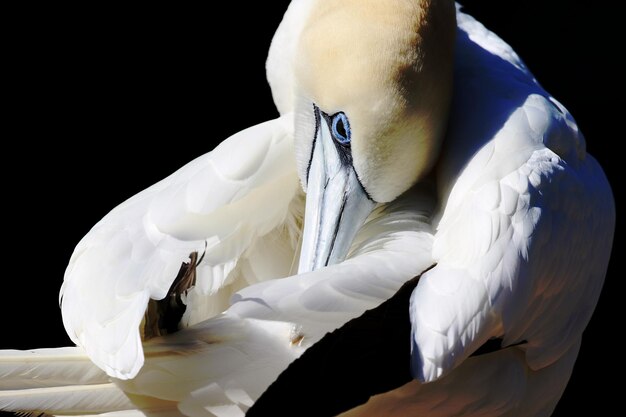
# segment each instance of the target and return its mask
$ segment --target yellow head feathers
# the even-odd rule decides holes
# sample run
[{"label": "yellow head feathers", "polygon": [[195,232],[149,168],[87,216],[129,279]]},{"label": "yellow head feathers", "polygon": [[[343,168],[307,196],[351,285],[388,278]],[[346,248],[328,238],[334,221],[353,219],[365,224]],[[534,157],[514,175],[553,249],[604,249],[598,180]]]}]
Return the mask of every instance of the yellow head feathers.
[{"label": "yellow head feathers", "polygon": [[[296,76],[299,99],[314,103],[323,111],[330,114],[342,111],[348,116],[352,132],[352,151],[354,167],[365,189],[374,200],[380,202],[391,201],[421,178],[434,163],[446,124],[452,84],[453,49],[455,34],[455,7],[453,1],[433,0],[317,0],[301,36],[296,59]],[[311,140],[313,136],[306,138],[297,136],[297,140]]]}]

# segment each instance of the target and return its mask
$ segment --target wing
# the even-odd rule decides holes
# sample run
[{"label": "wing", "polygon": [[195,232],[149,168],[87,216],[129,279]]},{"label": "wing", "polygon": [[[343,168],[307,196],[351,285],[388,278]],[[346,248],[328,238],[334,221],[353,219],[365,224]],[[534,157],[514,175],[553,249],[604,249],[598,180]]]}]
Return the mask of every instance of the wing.
[{"label": "wing", "polygon": [[235,295],[229,311],[243,317],[257,319],[294,322],[298,324],[302,344],[309,347],[326,333],[335,329],[369,309],[374,308],[394,294],[406,282],[434,264],[431,253],[433,240],[431,221],[434,208],[434,194],[428,187],[417,186],[394,201],[376,208],[355,238],[348,258],[341,263],[304,274],[289,277],[279,280],[268,281],[243,289]]},{"label": "wing", "polygon": [[295,80],[294,61],[300,34],[314,2],[310,0],[292,0],[273,38],[266,63],[266,69],[267,79],[272,91],[273,98],[277,108],[282,115],[294,110],[294,88]]},{"label": "wing", "polygon": [[443,195],[448,195],[433,246],[433,255],[438,265],[423,276],[411,298],[414,376],[423,381],[432,381],[456,366],[489,338],[503,336],[505,345],[523,343],[530,368],[537,369],[553,363],[578,341],[594,309],[605,275],[611,246],[615,215],[611,190],[598,164],[584,150],[584,139],[566,109],[541,89],[507,45],[470,17],[459,14],[459,36],[453,117],[440,177]]},{"label": "wing", "polygon": [[434,201],[433,191],[415,189],[392,203],[379,207],[360,231],[348,259],[342,263],[305,274],[272,280],[247,287],[235,295],[232,306],[223,314],[162,338],[155,338],[145,343],[146,364],[134,379],[118,382],[125,392],[179,402],[180,411],[189,415],[214,415],[221,416],[242,415],[290,363],[325,334],[341,326],[349,320],[378,305],[394,294],[402,284],[432,265],[431,251],[432,237],[430,222]]},{"label": "wing", "polygon": [[[272,268],[257,268],[252,275],[246,265],[248,254],[252,260],[259,249],[256,243],[259,237],[274,234],[289,234],[297,222],[292,217],[297,215],[291,204],[299,192],[292,147],[292,115],[252,127],[229,138],[211,152],[193,161],[172,175],[121,204],[101,220],[78,244],[67,268],[61,294],[64,325],[73,341],[84,348],[92,360],[110,375],[120,378],[132,378],[143,364],[140,327],[150,299],[160,300],[167,296],[183,264],[193,264],[181,269],[192,270],[185,287],[177,295],[189,305],[183,319],[188,325],[224,310],[231,292],[242,286],[241,280],[253,281],[288,273],[291,261],[287,250],[296,244],[297,237],[272,241],[283,256],[273,259]],[[186,294],[184,290],[193,284],[193,289]]]}]

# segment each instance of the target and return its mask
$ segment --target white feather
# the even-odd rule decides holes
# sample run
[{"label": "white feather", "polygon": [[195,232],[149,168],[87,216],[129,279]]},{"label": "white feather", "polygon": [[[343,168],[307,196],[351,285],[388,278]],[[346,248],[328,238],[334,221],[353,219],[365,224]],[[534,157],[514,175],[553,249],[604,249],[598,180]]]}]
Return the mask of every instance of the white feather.
[{"label": "white feather", "polygon": [[[598,164],[584,152],[584,141],[570,115],[539,86],[508,45],[468,16],[458,13],[459,39],[456,76],[455,106],[440,174],[442,195],[448,198],[434,238],[433,255],[438,265],[424,275],[411,298],[414,374],[423,381],[433,381],[450,372],[490,337],[503,337],[505,345],[524,342],[525,361],[530,370],[538,370],[557,362],[578,344],[598,298],[609,256],[615,213],[608,184]],[[561,390],[543,392],[557,402]],[[492,121],[487,127],[475,125],[487,119]],[[591,239],[595,235],[606,236],[606,239]],[[566,382],[570,372],[564,372],[562,376]]]},{"label": "white feather", "polygon": [[[165,296],[183,262],[188,260],[191,252],[205,253],[193,292],[205,295],[218,293],[223,287],[234,286],[221,296],[205,300],[209,306],[201,306],[201,298],[192,293],[188,300],[192,305],[184,323],[192,324],[227,308],[227,299],[237,287],[238,274],[237,263],[245,260],[245,252],[259,237],[269,233],[281,224],[293,224],[287,220],[290,203],[299,192],[293,159],[291,116],[285,117],[250,128],[225,141],[213,151],[195,160],[172,175],[118,206],[93,228],[78,245],[67,269],[61,295],[64,324],[73,342],[83,347],[92,360],[110,375],[120,378],[133,377],[143,365],[143,359],[139,327],[149,299],[160,299]],[[263,279],[271,273],[273,277],[288,274],[291,262],[285,262],[267,273],[257,272],[257,279]]]},{"label": "white feather", "polygon": [[[211,152],[112,210],[78,245],[67,270],[62,303],[65,326],[73,339],[114,381],[85,361],[79,350],[10,352],[0,354],[1,388],[0,408],[4,410],[41,410],[58,414],[97,413],[112,417],[167,416],[241,416],[286,366],[325,334],[391,296],[408,280],[437,262],[437,266],[424,274],[410,300],[414,374],[429,385],[416,381],[377,397],[345,415],[549,415],[564,389],[579,348],[581,335],[596,303],[608,259],[615,214],[609,186],[598,164],[584,152],[584,139],[566,109],[544,91],[509,46],[470,17],[459,12],[454,102],[449,131],[437,173],[438,195],[426,184],[420,184],[393,202],[377,208],[357,236],[346,262],[306,274],[279,279],[290,274],[297,251],[303,203],[293,158],[293,82],[290,58],[312,1],[293,1],[274,39],[267,64],[268,77],[281,118],[238,133]],[[181,264],[194,251],[202,253],[206,245],[205,259],[199,266],[197,283],[187,296],[186,329],[141,343],[138,328],[149,299],[164,298]],[[503,337],[505,345],[524,342],[523,346],[467,358],[481,343],[493,336]],[[607,240],[591,239],[595,234],[607,236]]]},{"label": "white feather", "polygon": [[0,409],[7,411],[18,412],[24,411],[33,412],[44,412],[58,415],[84,413],[101,413],[112,411],[129,409],[135,407],[129,399],[118,387],[111,383],[95,385],[69,386],[61,386],[50,388],[37,388],[0,391]]},{"label": "white feather", "polygon": [[187,415],[233,416],[242,415],[289,363],[326,333],[340,326],[348,320],[377,305],[395,293],[403,283],[431,265],[430,250],[432,236],[428,223],[434,201],[428,188],[417,188],[394,202],[378,208],[361,231],[347,262],[303,275],[268,281],[247,287],[236,295],[231,306],[226,313],[163,338],[155,338],[144,344],[146,363],[134,379],[118,382],[125,392],[156,397],[179,403],[179,409]]},{"label": "white feather", "polygon": [[43,349],[24,351],[4,350],[0,356],[0,389],[22,389],[46,387],[64,385],[104,384],[109,382],[109,377],[101,370],[93,364],[81,348],[58,348],[54,349]]}]

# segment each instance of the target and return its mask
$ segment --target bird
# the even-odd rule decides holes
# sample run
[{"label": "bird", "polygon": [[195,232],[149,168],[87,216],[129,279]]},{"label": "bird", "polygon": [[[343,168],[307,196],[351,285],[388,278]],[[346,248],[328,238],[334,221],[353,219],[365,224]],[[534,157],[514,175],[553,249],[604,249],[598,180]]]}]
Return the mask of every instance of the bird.
[{"label": "bird", "polygon": [[[286,366],[329,332],[393,296],[411,277],[420,276],[406,308],[410,318],[410,373],[416,380],[387,395],[376,396],[348,416],[425,411],[434,415],[546,415],[553,408],[569,377],[583,331],[597,301],[609,256],[615,217],[610,188],[598,164],[585,151],[584,139],[568,110],[542,89],[510,47],[448,1],[395,1],[392,7],[381,1],[342,2],[293,0],[275,36],[268,59],[268,77],[281,117],[235,135],[214,150],[113,210],[79,244],[69,264],[62,292],[64,325],[79,348],[2,353],[0,408],[18,411],[43,411],[53,414],[114,412],[126,415],[241,415]],[[492,337],[500,341],[502,350],[467,358]]]}]

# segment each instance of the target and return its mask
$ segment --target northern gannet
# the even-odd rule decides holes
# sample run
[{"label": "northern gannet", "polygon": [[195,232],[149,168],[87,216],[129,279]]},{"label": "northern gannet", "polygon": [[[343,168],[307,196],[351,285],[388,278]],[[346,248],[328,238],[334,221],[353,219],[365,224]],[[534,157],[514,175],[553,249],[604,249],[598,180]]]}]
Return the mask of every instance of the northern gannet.
[{"label": "northern gannet", "polygon": [[[403,210],[407,210],[407,206],[403,206],[402,204],[408,204],[410,203],[414,205],[409,207],[411,213],[416,213],[423,214],[424,219],[409,219],[415,222],[415,224],[420,224],[420,220],[425,224],[429,224],[436,221],[439,221],[436,216],[437,216],[437,209],[430,207],[437,202],[433,201],[429,201],[429,197],[433,200],[435,199],[432,194],[432,190],[428,189],[428,187],[423,187],[426,189],[413,190],[413,196],[405,196],[404,200],[395,199],[393,203],[384,208],[379,208],[379,213],[378,217],[374,216],[369,224],[371,226],[368,228],[375,230],[370,230],[370,235],[367,235],[364,231],[362,234],[371,239],[371,236],[376,236],[376,233],[380,233],[380,230],[376,230],[376,228],[382,229],[383,226],[388,228],[390,226],[384,222],[385,218],[384,215],[397,214],[404,214]],[[373,245],[379,242],[377,239],[372,242],[366,239],[362,238],[362,240],[358,241],[359,237],[357,234],[357,241],[359,244],[351,257],[355,261],[353,262],[348,261],[341,265],[338,265],[336,269],[328,268],[328,270],[321,270],[319,273],[310,275],[309,278],[305,277],[299,277],[305,279],[293,280],[288,279],[281,283],[281,285],[286,285],[282,288],[289,294],[294,294],[291,290],[297,289],[300,285],[304,286],[308,285],[315,286],[316,278],[319,282],[323,282],[324,277],[323,276],[322,271],[333,274],[332,273],[336,271],[341,272],[343,266],[346,271],[350,267],[358,268],[357,259],[361,261],[366,260],[357,256],[360,254],[364,256],[373,253],[368,251],[367,244]],[[532,83],[529,83],[530,87],[523,85],[522,87],[534,88],[533,92],[538,96],[532,96],[533,101],[529,102],[529,108],[534,109],[536,107],[540,110],[536,111],[541,115],[541,111],[551,116],[549,117],[554,117],[554,119],[546,118],[548,122],[548,127],[553,127],[550,125],[554,124],[558,127],[562,127],[566,133],[572,133],[567,129],[572,129],[572,122],[569,117],[566,111],[557,103],[552,104],[552,102],[548,101],[542,101],[541,99],[542,97],[549,98],[540,88]],[[491,38],[491,34],[488,32],[481,32],[482,28],[477,24],[470,19],[461,15],[459,19],[461,30],[461,32],[466,31],[464,32],[475,36],[479,40],[473,39],[470,35],[465,41],[467,45],[471,46],[478,45],[488,49],[487,46],[495,46],[489,43],[485,44],[481,44],[480,40],[490,40],[494,42],[496,46],[501,46],[504,48],[504,52],[508,52],[510,50],[505,48],[507,46],[500,43],[499,39],[495,38]],[[250,309],[255,310],[245,304],[250,302],[244,300],[247,296],[249,300],[255,291],[263,291],[264,287],[262,286],[252,287],[243,291],[240,296],[244,297],[237,302],[236,302],[233,309],[233,313],[238,314],[245,317],[245,314],[260,314],[259,310],[255,312],[250,312]],[[282,126],[284,125],[289,125],[283,121],[274,123],[270,127],[270,124],[263,125],[263,127],[256,128],[254,131],[248,132],[248,136],[254,137],[252,139],[248,139],[248,142],[246,142],[246,146],[250,146],[252,149],[248,152],[253,155],[254,155],[256,151],[260,153],[258,147],[261,147],[266,145],[268,141],[263,142],[260,144],[251,142],[255,139],[254,135],[265,131],[264,129],[270,130],[276,128],[276,127],[281,128],[288,130],[290,126]],[[509,57],[512,62],[510,62],[513,66],[512,71],[518,70],[520,72],[514,72],[514,74],[520,75],[524,75],[526,72],[525,68],[522,66],[518,68],[514,65],[517,63],[520,63],[514,55]],[[233,176],[247,174],[247,172],[242,173],[242,171],[235,169],[238,167],[234,167],[231,171],[227,171],[232,168],[229,166],[218,166],[218,168],[228,172],[230,174],[235,175]],[[419,227],[415,226],[400,225],[400,227],[405,226],[406,230],[402,229],[399,231],[404,231],[409,230],[417,234],[424,231],[431,231],[425,226],[421,226],[427,228],[420,230]],[[339,301],[345,301],[347,305],[350,298],[349,295],[345,295],[346,300],[337,300],[337,305],[333,305],[333,301],[332,298],[329,302],[328,311],[331,313],[333,308],[337,308],[339,305]],[[347,274],[346,275],[345,284],[349,286],[350,285],[356,285],[357,288],[348,287],[351,291],[358,290],[358,285],[362,283],[361,281],[355,281],[351,284],[348,280],[353,277]],[[182,253],[179,255],[185,258],[177,260],[177,262],[172,268],[178,269],[182,260],[186,260],[189,253],[189,248],[181,248],[188,251],[186,253]],[[546,127],[540,122],[546,122],[540,118],[538,119],[532,119],[538,114],[531,114],[532,117],[526,115],[530,119],[529,126],[534,127],[536,126],[530,124],[530,122],[536,122],[541,124],[538,125],[541,127]],[[348,119],[349,122],[351,122],[350,127],[354,128],[359,124],[352,120],[351,116],[349,111],[345,110],[344,113]],[[228,158],[232,155],[229,151],[228,146],[222,146],[221,148],[221,155],[227,155],[222,158]],[[469,126],[466,124],[462,124],[472,122],[462,118],[459,120],[455,121],[454,126]],[[288,326],[290,332],[295,331],[295,335],[291,340],[297,340],[300,336],[298,328],[293,328]],[[425,267],[425,265],[418,265],[419,261],[423,263],[428,263],[421,259],[415,261],[415,265],[412,265],[412,268],[417,268],[417,269]],[[472,53],[478,53],[479,58],[482,52],[479,47],[467,48]],[[505,121],[519,122],[519,120],[510,118],[506,119],[505,115],[499,114],[496,112],[489,115],[489,116],[493,117],[493,114],[498,114],[499,116],[503,116]],[[185,227],[184,222],[182,225],[176,224],[167,223],[167,225],[172,227],[172,230],[178,231],[177,227]],[[445,189],[445,185],[442,192],[441,190],[439,195],[449,196],[449,189]],[[306,322],[308,320],[314,321],[318,319],[313,315],[308,318],[303,318],[303,322]],[[203,253],[204,249],[202,245],[193,248],[198,251],[199,254]],[[289,311],[288,308],[297,306],[297,300],[293,300],[293,305],[285,307],[287,312]],[[459,172],[453,172],[451,173],[447,173],[449,177],[457,178],[454,176],[459,174]],[[315,339],[307,334],[306,329],[303,333],[305,338],[302,340],[306,342],[306,337]],[[452,137],[458,140],[462,139],[455,137],[452,132],[447,139],[448,140],[452,141],[455,139],[448,139]],[[217,320],[212,322],[212,326],[219,327],[219,320]],[[416,207],[415,199],[419,199],[421,207]],[[156,340],[158,339],[153,339],[153,343],[151,346],[158,350],[155,346],[157,345]],[[524,94],[530,92],[522,88],[520,94]],[[469,118],[469,115],[461,115],[453,112],[453,115],[461,116]],[[277,204],[281,201],[278,199],[273,199],[272,203]],[[452,196],[458,195],[460,193],[457,191],[453,191]],[[607,209],[609,215],[607,220],[610,224],[610,211],[611,210]],[[471,61],[469,58],[473,58],[477,56],[471,54],[469,57],[467,62]],[[556,155],[565,158],[565,154],[556,153]],[[245,135],[240,135],[239,138],[241,140],[245,140]],[[422,236],[425,240],[429,240],[426,233]],[[487,196],[481,196],[481,203],[483,197],[493,196],[487,192]],[[170,341],[176,340],[176,336],[171,336]],[[137,384],[141,384],[141,373],[137,383]],[[434,211],[435,212],[434,219],[436,220],[430,220],[434,217],[430,213]],[[215,152],[213,156],[216,157],[220,154],[219,152]],[[442,263],[440,257],[437,262],[440,266]],[[294,213],[294,218],[298,219],[298,213]],[[569,164],[573,163],[568,159],[564,159]],[[480,163],[476,159],[472,159],[472,162]],[[275,194],[279,197],[285,194],[277,193]],[[437,241],[437,235],[440,233],[435,234],[435,244]],[[359,305],[358,309],[365,308],[363,305]],[[241,402],[245,407],[247,399],[246,400]],[[458,74],[457,70],[457,76],[462,76],[465,72]],[[446,211],[450,205],[449,200],[446,207]],[[268,288],[272,288],[272,285],[267,284],[266,287]],[[206,312],[201,312],[197,314],[211,314]],[[435,387],[436,383],[431,385],[428,385],[428,387]],[[324,112],[328,115],[331,110],[327,110]],[[353,314],[357,310],[352,310],[349,314]],[[273,291],[281,287],[275,287],[271,290]],[[133,387],[129,388],[125,386],[127,390],[128,389],[132,391]],[[489,143],[483,144],[481,141],[480,145],[489,145]],[[477,227],[480,226],[481,230],[483,230],[482,225],[476,225]],[[305,323],[302,327],[303,329],[307,328]],[[220,272],[211,271],[211,273],[215,274]],[[317,109],[322,109],[316,103]],[[544,104],[547,104],[547,107],[540,107]],[[444,148],[444,154],[445,156],[447,148]],[[460,178],[467,178],[463,176],[466,174],[462,174]],[[371,266],[366,263],[364,263],[363,266]],[[378,303],[385,297],[380,297]],[[486,116],[480,119],[478,120],[485,120]],[[462,245],[460,246],[466,248],[471,245],[464,246]],[[184,332],[180,332],[180,336],[182,337]],[[607,198],[610,200],[610,191]],[[310,327],[316,327],[312,324],[309,324]],[[457,160],[449,163],[453,165],[453,162],[458,162]],[[399,248],[391,248],[394,250],[399,250]],[[527,112],[528,108],[524,108],[524,111]],[[283,169],[282,167],[278,167],[277,170]],[[175,196],[173,201],[178,201]],[[414,241],[418,241],[417,236],[416,236]],[[311,106],[309,110],[316,108]],[[303,174],[301,173],[300,177],[302,180]],[[320,291],[320,295],[324,295],[324,293]],[[472,69],[471,64],[469,67],[470,71]],[[389,229],[386,229],[382,232],[389,231]],[[463,41],[461,33],[461,39],[459,42]],[[375,272],[371,275],[375,275],[377,271],[373,271]],[[187,319],[193,321],[192,317]],[[259,210],[258,206],[255,207],[255,209]],[[164,221],[168,221],[169,219],[165,218]],[[548,138],[552,138],[552,136],[548,135]],[[270,142],[273,147],[274,142]],[[479,152],[477,155],[478,156],[482,155]],[[148,193],[144,193],[144,198]],[[117,211],[125,209],[123,207]],[[304,2],[298,2],[301,4],[304,4]],[[478,64],[480,65],[480,60],[478,60]],[[530,79],[526,79],[526,81],[531,81]],[[525,101],[521,104],[527,104]],[[495,146],[497,143],[492,146],[497,149]],[[402,283],[400,282],[395,284],[397,285]],[[104,293],[100,293],[99,295],[104,295]],[[339,319],[332,319],[338,321],[339,323]],[[461,92],[466,91],[468,90],[461,90]],[[493,119],[486,119],[488,120],[493,121]],[[466,157],[470,157],[473,155],[465,156]],[[445,170],[444,174],[439,175],[441,176],[445,175]],[[465,151],[468,149],[463,149],[461,150]],[[263,168],[263,164],[259,166]],[[354,172],[358,172],[358,168]],[[297,183],[295,187],[297,191]],[[285,189],[281,187],[283,189],[280,191],[284,191]],[[364,187],[366,191],[367,191],[367,187]],[[154,189],[152,191],[160,191]],[[376,223],[377,219],[380,223]],[[435,374],[439,371],[435,370]],[[381,202],[384,198],[381,197]],[[293,4],[296,5],[298,1]],[[295,11],[297,9],[293,6]],[[332,123],[330,127],[332,130]],[[541,174],[540,176],[539,180],[541,180]],[[442,182],[445,184],[445,181],[440,181]],[[175,221],[179,219],[172,219]],[[608,257],[608,250],[606,255]],[[340,289],[344,287],[339,286]],[[389,292],[388,295],[394,291]],[[163,244],[166,245],[167,241]],[[481,38],[481,34],[484,36]],[[470,106],[464,108],[470,108]],[[473,111],[477,111],[481,109],[479,109]],[[562,116],[558,116],[559,113]],[[512,127],[518,127],[516,125]],[[479,149],[485,149],[484,147]],[[464,173],[468,173],[465,170]],[[274,172],[270,172],[271,175]],[[243,206],[242,209],[246,209]],[[386,209],[389,212],[385,212]],[[394,218],[389,216],[388,218]],[[610,225],[607,229],[610,229]],[[270,249],[274,249],[271,246]],[[300,289],[306,289],[305,287]],[[313,302],[315,299],[313,296]],[[113,371],[110,368],[109,371]],[[464,137],[463,139],[468,139]],[[229,158],[229,163],[231,160]],[[235,196],[235,198],[240,196]],[[407,271],[402,271],[405,273]],[[279,311],[281,309],[276,309]],[[255,145],[257,148],[254,148]],[[170,287],[169,287],[164,290],[166,290]],[[567,137],[564,139],[568,139]],[[245,161],[249,163],[249,161]],[[610,245],[610,241],[608,244]],[[236,248],[232,250],[236,250]],[[379,248],[375,248],[378,250]],[[459,45],[459,43],[456,44]],[[458,87],[457,90],[458,93]],[[552,132],[549,133],[552,134]],[[303,181],[306,182],[306,180]],[[452,199],[452,197],[449,198]],[[137,201],[137,199],[134,200]],[[444,217],[445,220],[445,214]],[[226,267],[223,268],[226,269]]]}]

